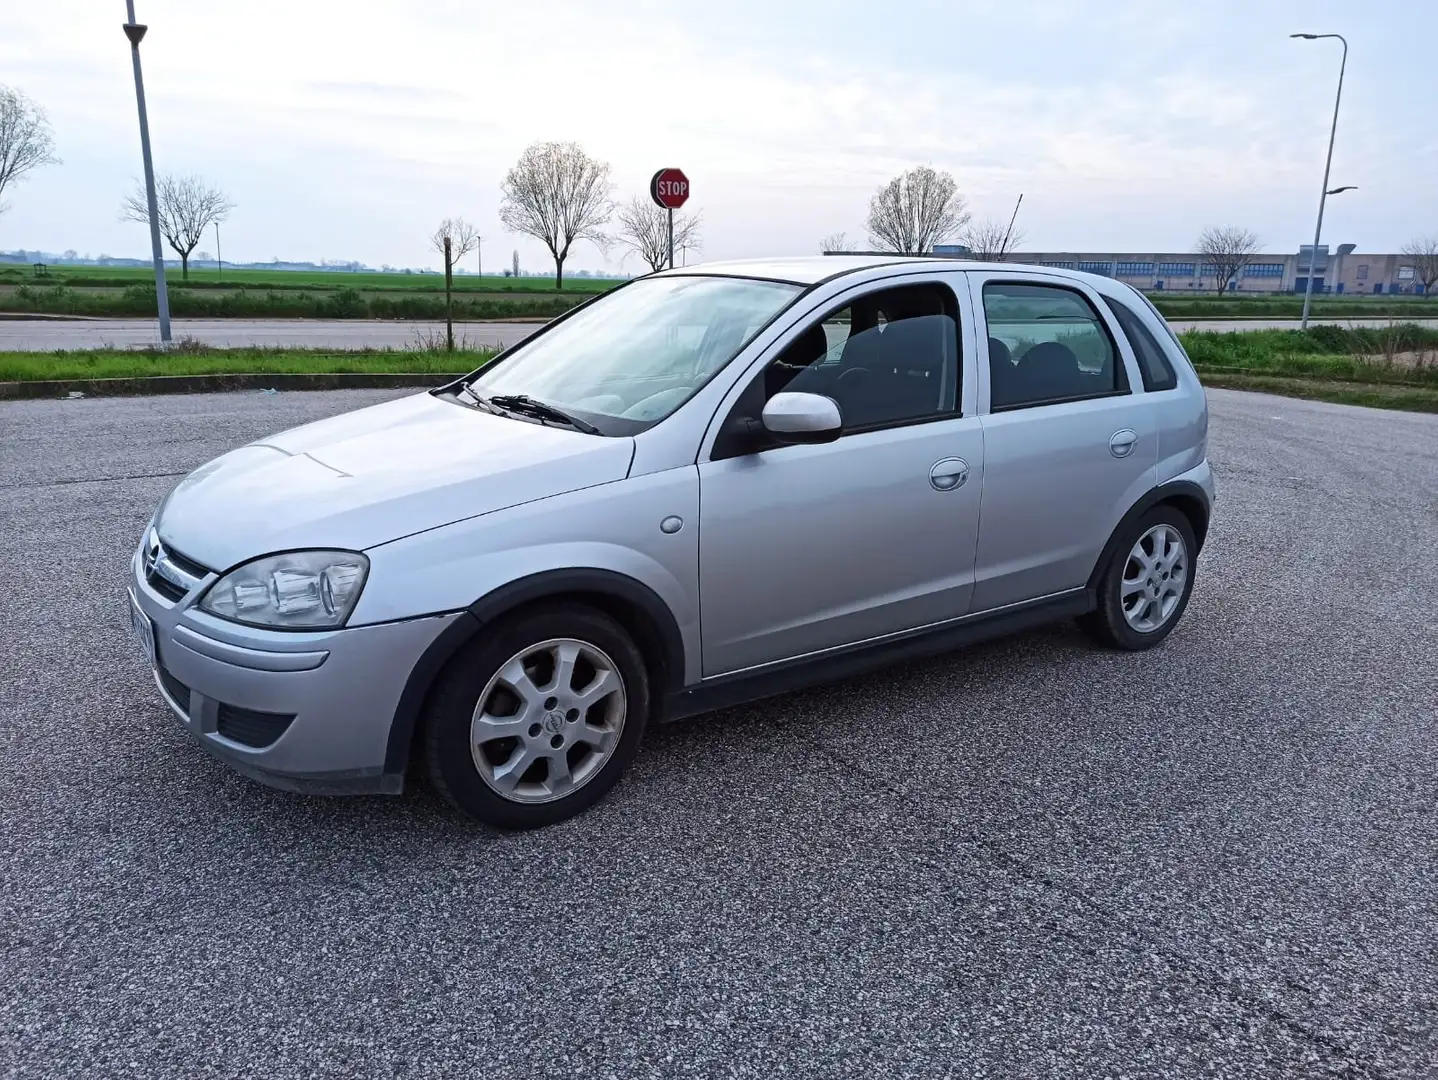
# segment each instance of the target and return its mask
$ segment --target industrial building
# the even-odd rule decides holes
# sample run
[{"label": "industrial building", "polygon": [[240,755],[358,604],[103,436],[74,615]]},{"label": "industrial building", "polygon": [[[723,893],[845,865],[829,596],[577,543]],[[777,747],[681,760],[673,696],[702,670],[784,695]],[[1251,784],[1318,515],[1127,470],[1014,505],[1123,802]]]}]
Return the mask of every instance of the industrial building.
[{"label": "industrial building", "polygon": [[[1192,253],[1156,252],[1126,253],[1014,252],[1005,257],[1006,262],[1077,270],[1118,278],[1144,291],[1211,292],[1217,288],[1217,277],[1203,255]],[[1372,254],[1359,252],[1354,244],[1340,244],[1334,252],[1325,244],[1317,246],[1313,294],[1424,295],[1424,288],[1410,257],[1399,254]],[[1303,293],[1307,288],[1312,245],[1302,245],[1296,253],[1287,255],[1255,254],[1227,285],[1229,293]],[[955,244],[935,246],[934,257],[973,257],[969,247]],[[829,254],[875,254],[855,251]]]},{"label": "industrial building", "polygon": [[[1218,287],[1214,271],[1201,254],[1188,253],[1107,253],[1021,252],[1010,254],[1005,261],[1080,270],[1118,278],[1144,291],[1212,291]],[[1358,252],[1354,244],[1341,244],[1331,253],[1327,244],[1318,246],[1314,274],[1313,293],[1345,294],[1422,295],[1423,287],[1410,258],[1397,254],[1374,254]],[[1256,254],[1228,285],[1230,292],[1304,292],[1307,288],[1312,245],[1303,245],[1297,253],[1286,255]]]}]

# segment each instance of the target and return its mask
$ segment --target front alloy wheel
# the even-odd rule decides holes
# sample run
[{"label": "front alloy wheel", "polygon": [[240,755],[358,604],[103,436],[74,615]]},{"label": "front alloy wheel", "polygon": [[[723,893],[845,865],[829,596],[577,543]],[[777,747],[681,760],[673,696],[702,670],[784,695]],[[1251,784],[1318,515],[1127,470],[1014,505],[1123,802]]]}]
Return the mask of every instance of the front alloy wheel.
[{"label": "front alloy wheel", "polygon": [[475,767],[483,781],[501,797],[520,803],[543,803],[561,799],[594,778],[601,771],[619,743],[626,716],[625,686],[612,659],[595,645],[571,638],[550,639],[515,654],[495,673],[479,696],[471,725],[471,751]]},{"label": "front alloy wheel", "polygon": [[615,784],[637,751],[650,708],[648,673],[641,652],[625,629],[604,613],[579,603],[554,603],[518,611],[487,627],[452,659],[431,689],[424,722],[425,756],[431,781],[450,802],[475,819],[502,828],[534,828],[562,820],[592,806]]}]

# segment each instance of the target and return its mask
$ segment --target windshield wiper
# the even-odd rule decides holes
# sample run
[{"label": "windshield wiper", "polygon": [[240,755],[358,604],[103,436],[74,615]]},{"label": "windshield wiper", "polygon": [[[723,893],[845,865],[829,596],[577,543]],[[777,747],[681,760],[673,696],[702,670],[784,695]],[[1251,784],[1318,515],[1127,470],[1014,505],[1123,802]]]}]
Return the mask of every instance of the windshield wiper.
[{"label": "windshield wiper", "polygon": [[474,390],[468,382],[461,382],[458,389],[467,397],[478,406],[494,415],[503,415],[502,410],[493,405],[490,400],[484,397]]},{"label": "windshield wiper", "polygon": [[529,415],[539,419],[560,423],[586,434],[597,435],[601,431],[592,424],[569,414],[555,406],[524,394],[512,394],[510,395],[497,395],[487,399],[488,403],[506,410]]}]

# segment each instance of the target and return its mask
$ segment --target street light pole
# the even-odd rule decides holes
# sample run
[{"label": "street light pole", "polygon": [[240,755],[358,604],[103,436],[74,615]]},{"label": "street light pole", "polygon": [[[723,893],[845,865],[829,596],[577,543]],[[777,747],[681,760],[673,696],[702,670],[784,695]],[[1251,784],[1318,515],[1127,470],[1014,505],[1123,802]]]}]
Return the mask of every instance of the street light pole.
[{"label": "street light pole", "polygon": [[171,343],[170,314],[159,225],[156,191],[143,86],[139,45],[146,33],[148,27],[135,21],[134,0],[126,0],[128,21],[122,28],[131,45],[148,208],[156,284],[159,326],[162,345],[167,346]]},{"label": "street light pole", "polygon": [[1320,34],[1298,33],[1289,36],[1306,40],[1337,39],[1342,43],[1343,50],[1331,129],[1314,238],[1311,254],[1301,319],[1301,329],[1306,329],[1308,325],[1317,254],[1329,181],[1329,174],[1333,152],[1348,46],[1345,38],[1338,34]]}]

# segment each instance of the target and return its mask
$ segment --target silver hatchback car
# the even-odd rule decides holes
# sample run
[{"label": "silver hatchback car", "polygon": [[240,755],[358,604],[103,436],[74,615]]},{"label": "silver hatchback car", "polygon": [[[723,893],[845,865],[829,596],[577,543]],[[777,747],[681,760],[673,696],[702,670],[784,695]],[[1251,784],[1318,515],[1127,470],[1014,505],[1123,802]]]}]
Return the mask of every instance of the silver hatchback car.
[{"label": "silver hatchback car", "polygon": [[476,372],[446,386],[300,427],[231,451],[189,474],[161,503],[134,556],[129,617],[165,701],[202,746],[248,776],[281,788],[322,792],[400,791],[415,765],[460,809],[496,827],[534,827],[576,814],[602,797],[633,758],[648,722],[705,711],[1059,618],[1076,617],[1104,645],[1141,651],[1165,639],[1185,611],[1213,503],[1205,394],[1179,342],[1143,295],[1115,280],[1049,268],[910,258],[819,258],[700,265],[639,278],[576,308]]}]

